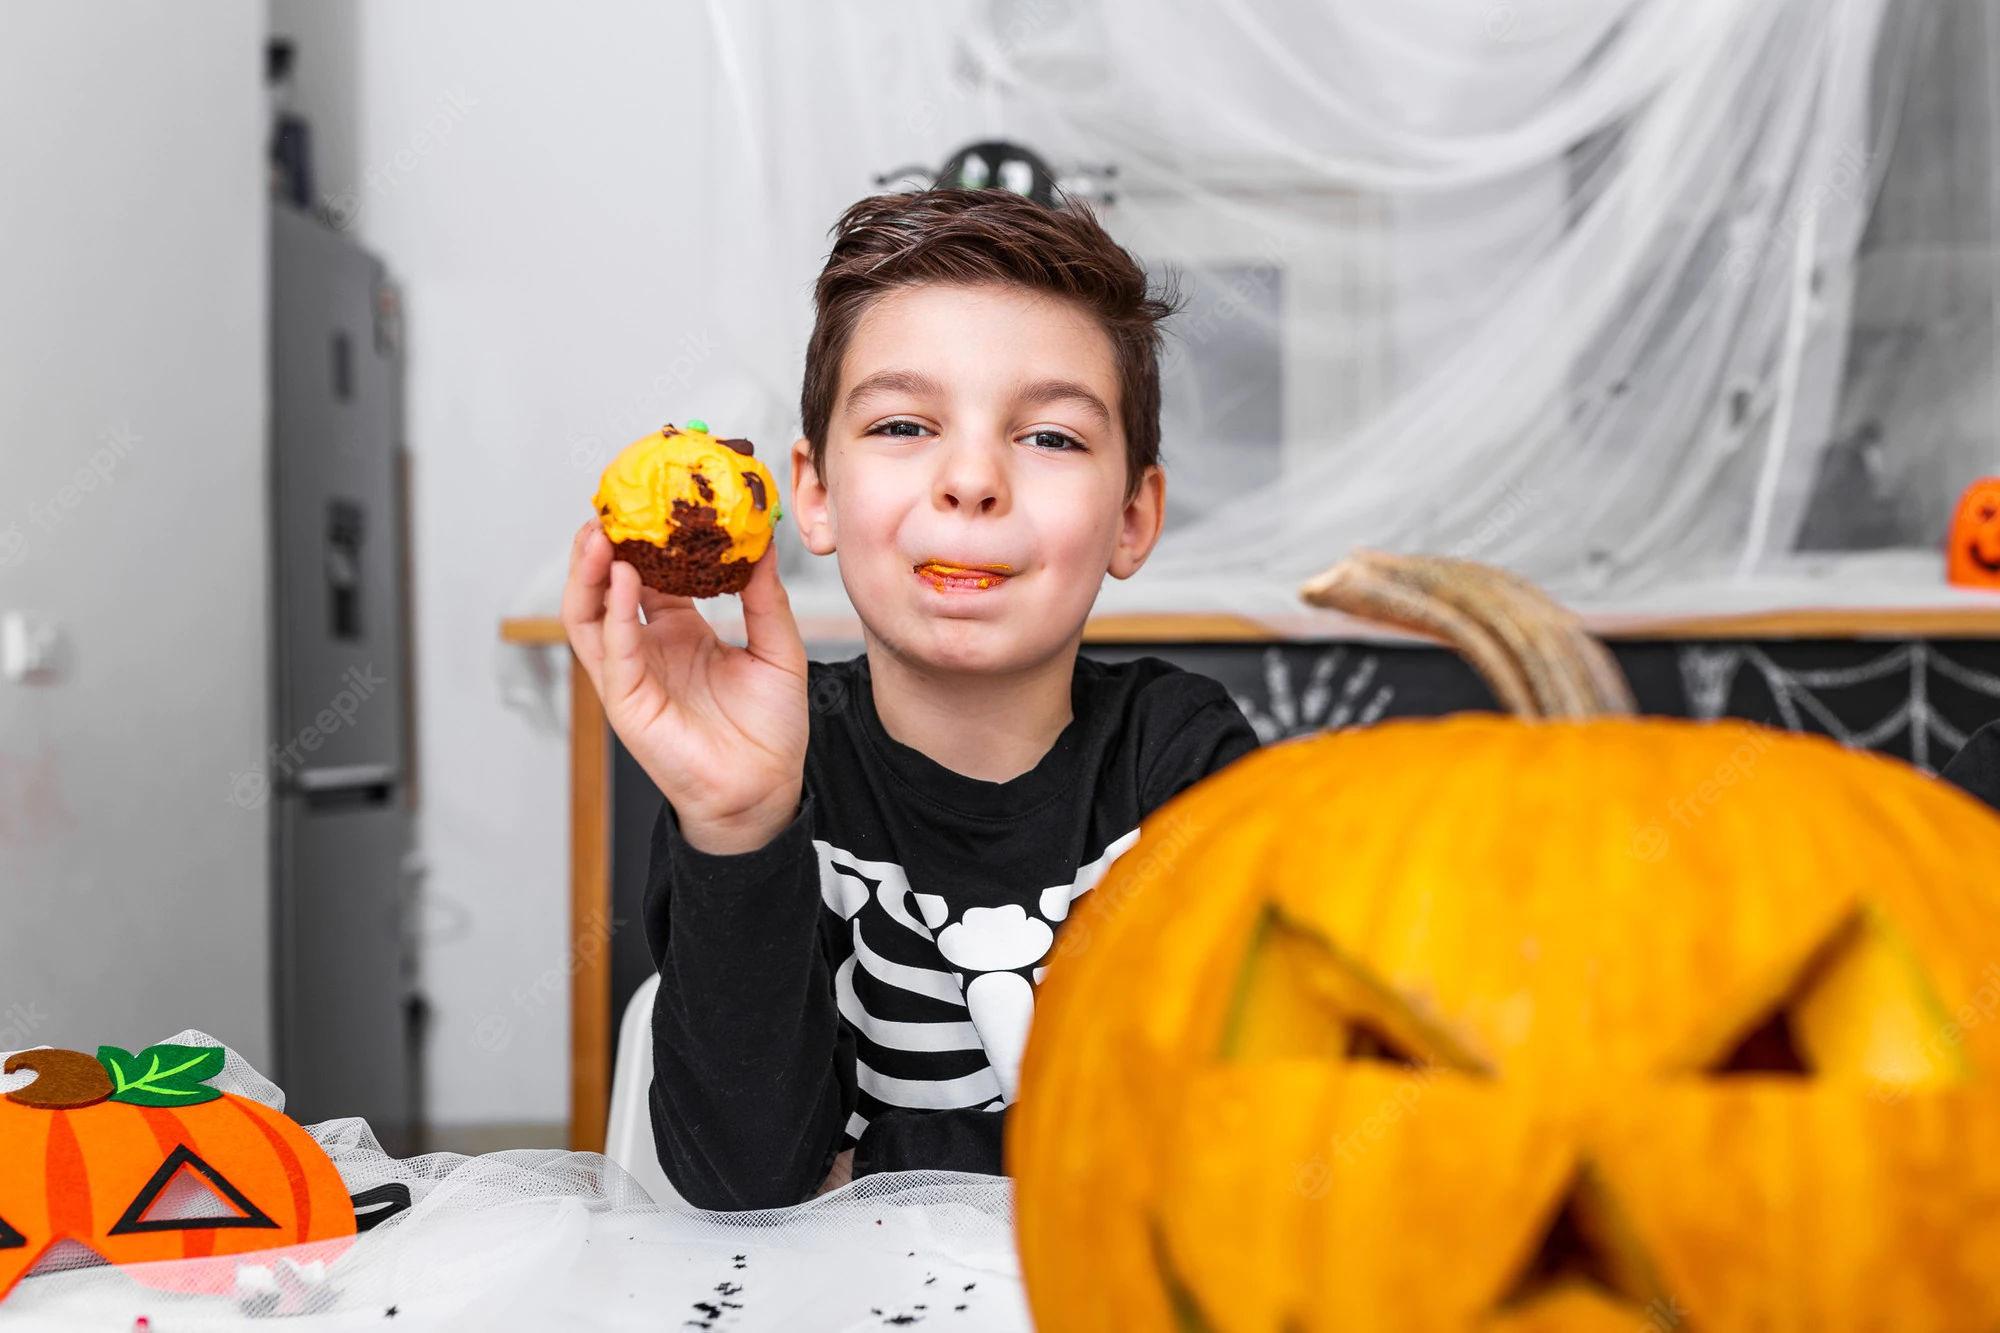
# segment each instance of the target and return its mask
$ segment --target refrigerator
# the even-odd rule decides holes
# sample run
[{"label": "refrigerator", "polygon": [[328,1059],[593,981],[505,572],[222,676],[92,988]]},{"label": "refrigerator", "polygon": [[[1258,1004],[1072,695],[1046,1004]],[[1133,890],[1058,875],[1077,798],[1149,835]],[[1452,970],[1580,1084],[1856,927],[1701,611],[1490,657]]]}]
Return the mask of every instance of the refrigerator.
[{"label": "refrigerator", "polygon": [[271,530],[274,559],[274,718],[265,769],[273,807],[274,974],[277,1080],[287,1093],[289,1114],[304,1123],[344,1116],[364,1116],[392,1155],[418,1151],[422,1006],[412,928],[416,874],[406,532],[401,437],[401,330],[398,297],[381,264],[348,236],[311,215],[272,203]]}]

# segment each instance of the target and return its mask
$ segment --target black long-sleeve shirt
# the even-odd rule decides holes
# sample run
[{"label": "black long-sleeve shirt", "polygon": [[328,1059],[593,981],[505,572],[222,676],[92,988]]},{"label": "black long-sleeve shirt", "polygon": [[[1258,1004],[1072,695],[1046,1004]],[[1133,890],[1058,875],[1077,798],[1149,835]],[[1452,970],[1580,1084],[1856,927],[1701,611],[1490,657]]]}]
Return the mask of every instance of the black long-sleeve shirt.
[{"label": "black long-sleeve shirt", "polygon": [[1001,784],[963,776],[887,735],[875,710],[867,658],[809,665],[811,728],[800,807],[791,823],[760,850],[730,855],[705,854],[686,843],[666,802],[655,826],[644,913],[649,945],[662,977],[653,1022],[655,1073],[649,1099],[659,1160],[677,1189],[699,1207],[734,1209],[789,1205],[811,1194],[843,1146],[855,1148],[854,1174],[918,1167],[1000,1173],[1001,1135],[1040,978],[1068,910],[1139,837],[1139,821],[1178,792],[1257,747],[1257,736],[1219,683],[1151,656],[1113,666],[1079,656],[1072,679],[1072,720],[1035,768]]}]

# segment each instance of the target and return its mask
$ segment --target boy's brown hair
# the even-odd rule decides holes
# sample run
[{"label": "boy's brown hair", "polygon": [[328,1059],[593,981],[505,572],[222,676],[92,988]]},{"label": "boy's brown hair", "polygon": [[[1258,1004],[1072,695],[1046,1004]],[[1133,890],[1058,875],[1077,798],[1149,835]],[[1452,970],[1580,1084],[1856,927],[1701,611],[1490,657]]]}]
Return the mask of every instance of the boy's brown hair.
[{"label": "boy's brown hair", "polygon": [[1005,189],[942,189],[867,197],[850,207],[832,229],[835,243],[815,286],[816,321],[808,344],[800,414],[814,469],[824,477],[827,437],[846,348],[862,315],[874,301],[891,290],[925,284],[1005,284],[1043,292],[1075,302],[1097,318],[1113,345],[1120,385],[1119,413],[1126,441],[1128,503],[1147,468],[1158,462],[1160,441],[1159,324],[1175,308],[1171,295],[1154,293],[1140,264],[1111,238],[1085,204],[1074,200],[1058,212]]}]

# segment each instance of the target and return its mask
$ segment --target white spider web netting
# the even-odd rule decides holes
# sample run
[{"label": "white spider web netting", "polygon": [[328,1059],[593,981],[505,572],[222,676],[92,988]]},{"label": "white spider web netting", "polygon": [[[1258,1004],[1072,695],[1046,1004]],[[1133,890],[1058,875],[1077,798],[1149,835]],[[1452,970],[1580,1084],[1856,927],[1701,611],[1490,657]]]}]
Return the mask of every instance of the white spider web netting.
[{"label": "white spider web netting", "polygon": [[[704,144],[702,352],[633,387],[630,436],[689,414],[727,422],[782,468],[828,224],[861,194],[923,183],[964,146],[997,138],[1035,151],[1151,268],[1183,290],[1164,365],[1167,534],[1137,577],[1106,581],[1098,610],[1300,613],[1297,584],[1358,545],[1463,555],[1515,568],[1587,611],[1716,612],[1802,605],[1939,605],[1980,598],[1945,584],[1941,547],[1957,495],[2000,463],[1995,322],[2000,0],[1079,0],[955,0],[882,8],[708,2],[706,49],[677,58],[670,131]],[[850,614],[833,557],[814,557],[780,524],[781,568],[801,616]],[[548,614],[557,606],[565,561],[553,556],[512,610]],[[602,426],[578,456],[606,458],[624,440]],[[703,609],[733,625],[732,598]]]},{"label": "white spider web netting", "polygon": [[[1358,544],[1465,554],[1517,568],[1580,605],[1632,609],[1802,602],[1949,602],[1939,549],[1958,491],[2000,463],[1995,402],[1995,98],[2000,86],[2000,0],[1245,0],[1163,5],[1131,0],[950,0],[890,14],[841,6],[709,5],[709,58],[679,65],[712,112],[700,130],[714,154],[706,248],[715,352],[655,395],[668,415],[696,410],[776,442],[795,432],[798,372],[827,224],[852,199],[980,139],[1002,139],[1035,149],[1073,191],[1096,195],[1111,229],[1188,297],[1167,354],[1168,533],[1144,571],[1106,587],[1101,609],[1297,610],[1296,583]],[[785,571],[801,613],[846,609],[832,560],[809,557],[786,534]]]},{"label": "white spider web netting", "polygon": [[[385,1156],[365,1122],[347,1118],[306,1127],[333,1160],[351,1194],[395,1183],[407,1186],[413,1203],[337,1253],[311,1246],[232,1257],[114,1268],[75,1250],[20,1282],[0,1307],[0,1329],[133,1328],[141,1316],[156,1330],[224,1330],[282,1314],[291,1328],[468,1329],[560,1328],[784,1331],[886,1329],[1027,1330],[1012,1236],[1011,1188],[1005,1179],[935,1171],[872,1176],[795,1209],[729,1214],[662,1208],[622,1169],[598,1154],[524,1149],[472,1157],[440,1153],[399,1160]],[[231,1051],[213,1086],[282,1110],[283,1093]],[[214,1047],[215,1038],[190,1029],[168,1041]],[[229,1267],[218,1295],[214,1264]]]}]

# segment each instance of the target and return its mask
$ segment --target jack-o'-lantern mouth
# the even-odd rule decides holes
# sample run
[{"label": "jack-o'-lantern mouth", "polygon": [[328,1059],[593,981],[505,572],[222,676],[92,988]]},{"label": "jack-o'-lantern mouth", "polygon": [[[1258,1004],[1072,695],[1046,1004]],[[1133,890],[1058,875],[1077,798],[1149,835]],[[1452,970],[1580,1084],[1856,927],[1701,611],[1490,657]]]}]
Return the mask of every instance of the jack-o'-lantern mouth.
[{"label": "jack-o'-lantern mouth", "polygon": [[1976,483],[1967,491],[1951,524],[1947,541],[1949,571],[1956,581],[1969,581],[1979,586],[1986,586],[2000,576],[2000,478]]},{"label": "jack-o'-lantern mouth", "polygon": [[[1590,1304],[1639,1328],[1662,1311],[1678,1313],[1682,1308],[1662,1281],[1633,1228],[1593,1162],[1584,1158],[1536,1226],[1525,1231],[1524,1256],[1487,1306],[1491,1317],[1526,1316],[1555,1305]],[[1221,1326],[1175,1263],[1164,1224],[1156,1215],[1148,1226],[1155,1272],[1183,1333],[1208,1333]],[[1683,1322],[1677,1317],[1667,1328]]]}]

